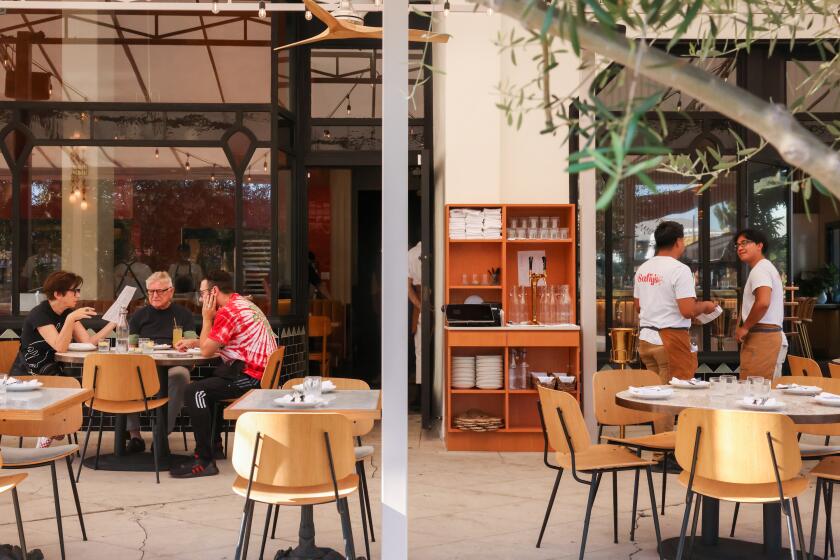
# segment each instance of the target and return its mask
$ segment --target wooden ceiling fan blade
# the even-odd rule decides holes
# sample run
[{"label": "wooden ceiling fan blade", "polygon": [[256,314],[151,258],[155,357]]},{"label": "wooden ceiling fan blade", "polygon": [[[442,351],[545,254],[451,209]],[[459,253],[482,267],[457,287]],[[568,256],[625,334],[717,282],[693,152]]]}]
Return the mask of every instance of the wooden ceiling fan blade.
[{"label": "wooden ceiling fan blade", "polygon": [[331,29],[341,26],[339,22],[331,13],[326,10],[315,0],[303,0],[305,7],[317,18],[327,25]]},{"label": "wooden ceiling fan blade", "polygon": [[450,35],[447,34],[430,32],[425,30],[413,29],[409,29],[409,41],[414,42],[425,42],[446,43],[449,41]]},{"label": "wooden ceiling fan blade", "polygon": [[329,39],[331,35],[330,29],[326,29],[319,34],[310,38],[299,41],[289,44],[278,47],[274,50],[284,50],[304,45],[323,41]]}]

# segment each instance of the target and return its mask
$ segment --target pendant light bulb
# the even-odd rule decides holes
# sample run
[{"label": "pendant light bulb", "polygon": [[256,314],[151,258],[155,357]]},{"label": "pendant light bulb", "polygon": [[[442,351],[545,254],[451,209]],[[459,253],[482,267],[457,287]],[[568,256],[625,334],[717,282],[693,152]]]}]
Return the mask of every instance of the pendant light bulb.
[{"label": "pendant light bulb", "polygon": [[71,192],[68,198],[70,203],[75,203],[76,199],[76,196],[75,191],[71,191]]},{"label": "pendant light bulb", "polygon": [[266,174],[268,170],[267,157],[266,158],[264,161],[263,169]]},{"label": "pendant light bulb", "polygon": [[678,97],[676,109],[678,112],[681,111],[682,111],[682,105],[681,94],[678,94]]},{"label": "pendant light bulb", "polygon": [[350,98],[349,93],[346,97],[347,104],[346,109],[348,117],[350,114],[351,116],[351,109]]},{"label": "pendant light bulb", "polygon": [[486,11],[486,13],[488,16],[492,16],[494,12],[494,11],[492,7],[488,7]]},{"label": "pendant light bulb", "polygon": [[80,206],[81,210],[87,210],[88,206],[88,202],[87,202],[86,198],[82,198],[82,200]]},{"label": "pendant light bulb", "polygon": [[188,153],[187,156],[185,166],[186,171],[190,171],[191,167],[189,157],[190,157]]},{"label": "pendant light bulb", "polygon": [[265,18],[267,13],[265,4],[264,0],[261,0],[258,5],[258,14],[260,18]]},{"label": "pendant light bulb", "polygon": [[306,20],[309,21],[311,21],[313,17],[312,11],[306,10],[304,15]]},{"label": "pendant light bulb", "polygon": [[216,180],[215,173],[215,164],[213,164],[213,168],[211,172],[210,181],[214,181]]},{"label": "pendant light bulb", "polygon": [[154,155],[155,159],[159,159],[159,149],[156,148],[155,151]]},{"label": "pendant light bulb", "polygon": [[211,12],[214,14],[218,14],[219,12],[219,8],[217,0],[213,0],[211,7]]},{"label": "pendant light bulb", "polygon": [[445,17],[449,15],[451,7],[449,0],[445,0],[444,4],[443,13]]},{"label": "pendant light bulb", "polygon": [[330,133],[329,129],[324,129],[324,130],[323,134],[325,138],[329,139],[331,137],[331,133]]}]

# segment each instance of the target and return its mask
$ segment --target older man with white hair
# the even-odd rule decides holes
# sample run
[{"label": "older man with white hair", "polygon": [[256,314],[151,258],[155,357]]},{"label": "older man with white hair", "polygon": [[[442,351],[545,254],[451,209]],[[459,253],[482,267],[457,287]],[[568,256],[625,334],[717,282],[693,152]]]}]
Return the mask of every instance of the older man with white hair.
[{"label": "older man with white hair", "polygon": [[[177,325],[184,332],[195,330],[194,316],[187,308],[172,302],[174,291],[172,279],[167,272],[161,271],[152,273],[145,282],[149,305],[139,308],[129,319],[129,334],[152,339],[155,344],[173,344],[173,328]],[[172,432],[178,415],[183,405],[185,388],[190,380],[189,370],[182,365],[168,368],[168,433]],[[134,414],[128,416],[127,425],[131,438],[127,446],[129,452],[141,452],[145,450],[145,443],[140,434],[139,415]]]}]

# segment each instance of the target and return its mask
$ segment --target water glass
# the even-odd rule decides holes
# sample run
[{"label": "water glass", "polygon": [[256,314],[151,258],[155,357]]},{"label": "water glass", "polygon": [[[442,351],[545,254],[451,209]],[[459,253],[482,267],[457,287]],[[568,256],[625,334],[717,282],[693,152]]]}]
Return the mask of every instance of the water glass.
[{"label": "water glass", "polygon": [[569,228],[559,228],[559,239],[569,239]]},{"label": "water glass", "polygon": [[513,227],[509,227],[508,229],[507,227],[507,239],[516,239],[516,234],[517,228]]},{"label": "water glass", "polygon": [[138,346],[142,353],[151,353],[153,350],[153,344],[150,338],[138,338]]},{"label": "water glass", "polygon": [[109,340],[105,339],[106,340],[100,340],[98,343],[98,352],[105,353],[106,353],[110,351],[110,344]]},{"label": "water glass", "polygon": [[303,389],[304,395],[313,397],[320,398],[322,391],[322,378],[319,376],[308,376],[304,378]]},{"label": "water glass", "polygon": [[723,386],[722,393],[725,394],[734,394],[736,390],[736,386],[737,378],[735,375],[722,375],[719,377]]},{"label": "water glass", "polygon": [[723,385],[722,381],[720,377],[711,377],[709,381],[710,381],[710,393],[714,395],[718,396],[723,394]]},{"label": "water glass", "polygon": [[749,392],[748,396],[753,397],[759,397],[762,390],[765,379],[760,376],[750,376],[746,379],[749,384]]},{"label": "water glass", "polygon": [[735,395],[739,398],[746,396],[749,396],[750,390],[750,383],[744,380],[740,380],[735,382]]}]

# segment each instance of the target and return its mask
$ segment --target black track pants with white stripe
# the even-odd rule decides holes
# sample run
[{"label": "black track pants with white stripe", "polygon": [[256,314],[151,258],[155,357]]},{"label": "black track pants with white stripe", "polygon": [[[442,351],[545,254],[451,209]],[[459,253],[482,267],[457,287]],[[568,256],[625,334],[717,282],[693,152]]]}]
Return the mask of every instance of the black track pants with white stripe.
[{"label": "black track pants with white stripe", "polygon": [[203,461],[208,461],[212,459],[212,449],[210,443],[211,416],[214,410],[214,404],[221,400],[240,397],[251,389],[259,387],[260,381],[245,374],[240,374],[236,378],[230,379],[219,377],[212,377],[191,383],[185,390],[184,405],[190,417],[194,432],[197,452]]}]

